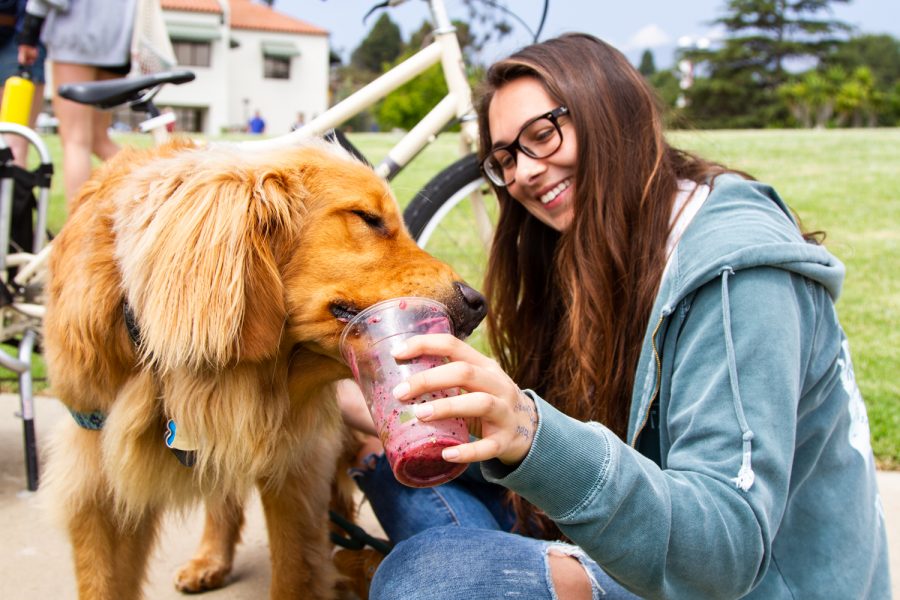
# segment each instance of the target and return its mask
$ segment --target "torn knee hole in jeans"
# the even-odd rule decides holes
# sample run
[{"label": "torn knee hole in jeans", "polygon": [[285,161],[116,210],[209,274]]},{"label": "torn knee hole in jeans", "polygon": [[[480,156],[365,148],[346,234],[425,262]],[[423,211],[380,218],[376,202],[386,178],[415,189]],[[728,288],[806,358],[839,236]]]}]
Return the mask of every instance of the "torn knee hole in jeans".
[{"label": "torn knee hole in jeans", "polygon": [[[564,557],[570,557],[576,559],[581,566],[589,581],[592,592],[592,597],[596,598],[600,595],[606,595],[606,591],[601,587],[588,565],[591,560],[580,547],[574,545],[562,543],[555,543],[548,546],[546,550],[547,572],[551,575],[550,564],[549,560],[551,556]],[[552,584],[552,574],[550,578]]]}]

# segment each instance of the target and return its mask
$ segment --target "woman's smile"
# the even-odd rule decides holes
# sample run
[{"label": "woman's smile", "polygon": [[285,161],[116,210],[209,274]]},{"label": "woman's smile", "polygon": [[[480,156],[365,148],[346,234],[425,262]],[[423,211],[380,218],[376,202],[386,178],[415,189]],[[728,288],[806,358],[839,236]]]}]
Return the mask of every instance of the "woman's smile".
[{"label": "woman's smile", "polygon": [[[567,179],[553,187],[548,191],[539,197],[540,202],[547,208],[550,209],[558,206],[562,202],[563,198],[560,197],[565,191],[569,189],[572,183],[572,178],[567,178]],[[561,202],[555,202],[558,198]]]}]

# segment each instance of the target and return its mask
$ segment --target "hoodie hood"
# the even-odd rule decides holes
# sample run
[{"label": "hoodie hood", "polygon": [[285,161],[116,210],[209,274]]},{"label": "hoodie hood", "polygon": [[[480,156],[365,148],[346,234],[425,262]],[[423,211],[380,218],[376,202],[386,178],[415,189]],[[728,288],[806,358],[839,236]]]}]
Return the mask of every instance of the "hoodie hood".
[{"label": "hoodie hood", "polygon": [[670,270],[662,284],[656,303],[672,306],[692,291],[718,277],[726,267],[734,271],[765,265],[782,268],[802,275],[823,285],[835,301],[839,296],[844,276],[844,265],[823,247],[803,240],[797,223],[786,204],[770,186],[729,174],[720,176],[714,180],[712,192],[676,247]]},{"label": "hoodie hood", "polygon": [[676,306],[697,289],[715,280],[720,280],[722,321],[735,416],[739,425],[743,452],[740,470],[733,480],[738,488],[748,492],[754,481],[751,458],[753,433],[745,421],[740,389],[740,380],[733,349],[728,279],[738,271],[763,266],[780,268],[803,276],[824,286],[834,300],[839,296],[844,276],[844,265],[823,247],[804,240],[797,223],[787,206],[770,186],[729,174],[716,177],[710,195],[678,243],[660,287],[647,329],[636,376],[629,423],[628,440],[635,445],[652,404],[656,399],[659,384],[660,346]]}]

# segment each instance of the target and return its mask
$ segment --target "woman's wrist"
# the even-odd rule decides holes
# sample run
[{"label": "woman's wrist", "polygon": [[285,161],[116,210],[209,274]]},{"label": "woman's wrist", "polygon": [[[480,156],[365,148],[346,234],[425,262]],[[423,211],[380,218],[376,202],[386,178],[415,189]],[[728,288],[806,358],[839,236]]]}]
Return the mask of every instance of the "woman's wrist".
[{"label": "woman's wrist", "polygon": [[16,41],[18,45],[22,45],[35,47],[39,44],[41,31],[45,18],[28,13],[26,13],[23,19],[22,30],[16,35]]},{"label": "woman's wrist", "polygon": [[538,426],[538,415],[534,400],[531,396],[517,388],[518,394],[513,409],[516,416],[516,425],[514,443],[510,445],[512,452],[500,457],[501,462],[508,466],[514,466],[520,464],[530,451]]}]

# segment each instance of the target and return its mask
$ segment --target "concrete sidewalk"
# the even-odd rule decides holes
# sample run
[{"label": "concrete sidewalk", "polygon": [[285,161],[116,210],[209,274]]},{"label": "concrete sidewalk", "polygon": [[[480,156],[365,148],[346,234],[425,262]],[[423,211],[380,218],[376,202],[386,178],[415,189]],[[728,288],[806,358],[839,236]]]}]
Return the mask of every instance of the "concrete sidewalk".
[{"label": "concrete sidewalk", "polygon": [[[0,598],[5,600],[68,599],[77,597],[69,546],[64,533],[45,522],[34,493],[27,492],[23,457],[21,421],[11,415],[18,410],[18,396],[0,393],[0,540]],[[269,563],[265,525],[258,499],[254,498],[248,509],[242,542],[239,546],[230,585],[221,590],[204,594],[202,598],[212,600],[255,600],[268,597]],[[149,571],[149,580],[145,588],[145,597],[152,600],[185,599],[172,585],[174,573],[192,555],[202,530],[202,512],[198,509],[181,518],[173,516],[166,520]],[[879,484],[886,514],[891,552],[891,568],[894,596],[900,600],[900,472],[879,472]],[[35,419],[39,444],[46,439],[56,422],[69,416],[62,405],[53,398],[37,398]],[[363,524],[370,532],[379,533],[377,525],[364,504]]]}]

